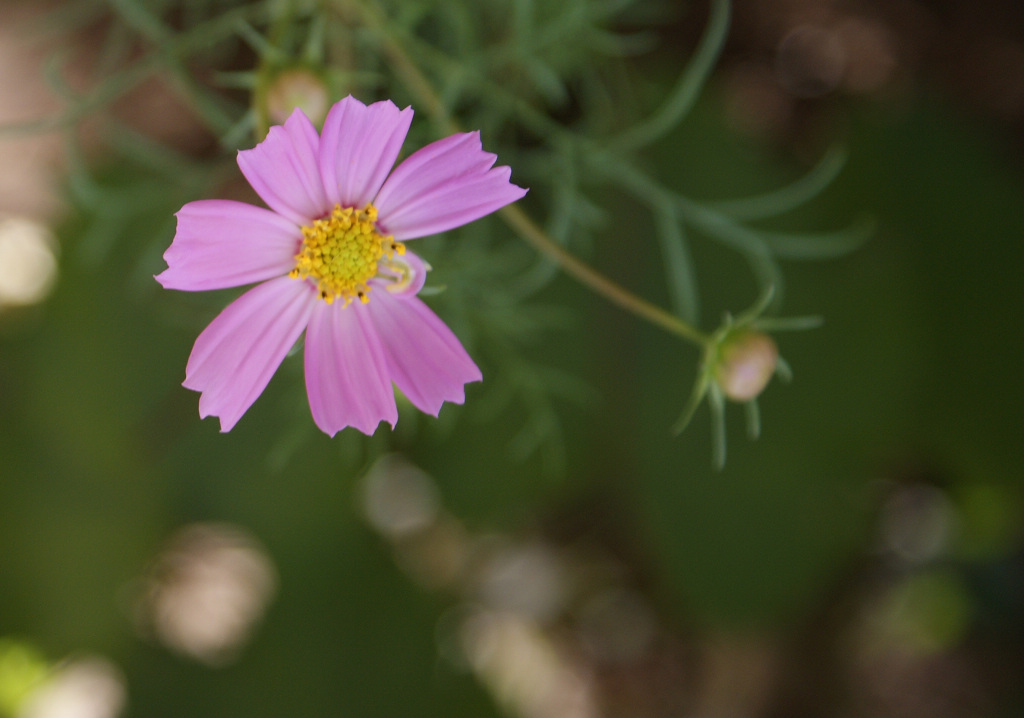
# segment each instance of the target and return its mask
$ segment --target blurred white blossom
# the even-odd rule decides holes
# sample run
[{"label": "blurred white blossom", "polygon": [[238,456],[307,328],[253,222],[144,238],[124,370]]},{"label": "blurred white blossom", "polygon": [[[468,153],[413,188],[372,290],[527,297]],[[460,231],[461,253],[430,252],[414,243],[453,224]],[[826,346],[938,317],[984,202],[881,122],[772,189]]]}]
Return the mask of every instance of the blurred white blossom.
[{"label": "blurred white blossom", "polygon": [[27,305],[36,303],[44,299],[52,288],[57,276],[56,242],[50,230],[42,223],[25,217],[0,215],[0,309],[5,305]]},{"label": "blurred white blossom", "polygon": [[241,528],[222,524],[194,524],[181,529],[170,541],[158,558],[146,583],[142,611],[144,621],[160,641],[170,648],[212,666],[220,666],[232,661],[261,618],[276,589],[277,577],[274,565],[257,541]]},{"label": "blurred white blossom", "polygon": [[15,718],[114,718],[122,713],[126,701],[127,692],[124,678],[120,670],[106,659],[98,657],[87,657],[72,660],[60,667],[26,698]]}]

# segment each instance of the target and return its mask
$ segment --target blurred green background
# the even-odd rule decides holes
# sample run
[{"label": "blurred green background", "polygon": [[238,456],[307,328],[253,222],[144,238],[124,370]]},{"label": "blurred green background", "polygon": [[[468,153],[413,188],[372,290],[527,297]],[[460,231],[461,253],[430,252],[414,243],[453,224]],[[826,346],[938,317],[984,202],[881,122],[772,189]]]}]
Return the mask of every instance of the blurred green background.
[{"label": "blurred green background", "polygon": [[[21,704],[45,673],[99,660],[112,705],[127,716],[804,716],[1012,716],[1024,713],[1024,548],[1020,426],[1024,171],[1024,21],[1016,3],[772,3],[738,3],[730,43],[702,99],[687,120],[643,154],[645,164],[665,185],[701,199],[722,199],[770,190],[797,178],[833,143],[849,151],[847,167],[823,194],[778,224],[785,229],[840,227],[867,212],[878,224],[872,239],[854,253],[828,262],[785,262],[784,315],[823,315],[822,328],[776,337],[796,379],[771,384],[761,399],[762,437],[747,441],[740,407],[728,406],[729,460],[721,473],[712,470],[707,406],[679,438],[669,432],[692,384],[698,353],[560,277],[521,308],[538,323],[517,339],[522,356],[564,385],[550,400],[501,359],[504,349],[456,308],[445,314],[482,366],[486,381],[435,421],[404,410],[397,431],[324,437],[309,420],[298,359],[292,356],[230,435],[197,417],[197,395],[179,386],[194,336],[228,299],[165,293],[152,279],[173,236],[173,213],[205,186],[231,178],[231,155],[193,131],[184,154],[197,162],[173,177],[132,153],[58,150],[57,207],[0,194],[4,216],[41,215],[55,230],[60,266],[51,292],[35,303],[0,303],[0,713]],[[894,62],[875,85],[786,81],[787,38],[794,27],[841,28],[854,20],[873,23]],[[655,302],[668,305],[660,257],[643,221],[625,233],[611,220],[584,253],[593,264]],[[730,250],[698,236],[690,238],[706,326],[752,303],[758,293],[747,266]],[[698,4],[668,12],[654,52],[629,59],[626,70],[663,92],[701,34],[705,10]],[[12,30],[32,14],[8,5],[0,44],[12,53],[36,46]],[[163,141],[160,102],[142,98],[131,121]],[[557,432],[529,452],[529,422],[556,422]],[[32,82],[42,86],[47,51],[29,50]],[[490,378],[525,401],[507,405],[487,394]],[[508,233],[493,217],[476,232]],[[29,140],[7,134],[0,151]]]}]

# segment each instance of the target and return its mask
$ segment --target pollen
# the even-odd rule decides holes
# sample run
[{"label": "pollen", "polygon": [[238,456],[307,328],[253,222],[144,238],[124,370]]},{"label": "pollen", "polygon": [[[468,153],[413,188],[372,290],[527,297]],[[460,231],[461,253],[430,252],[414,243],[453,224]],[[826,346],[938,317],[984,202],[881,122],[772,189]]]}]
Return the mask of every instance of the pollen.
[{"label": "pollen", "polygon": [[289,274],[292,278],[311,281],[317,287],[321,299],[330,304],[340,300],[346,306],[356,299],[364,303],[368,302],[371,288],[368,282],[378,275],[382,265],[405,252],[405,246],[393,240],[393,236],[381,234],[377,228],[377,209],[370,203],[361,209],[336,205],[330,214],[302,228],[303,240],[299,253],[295,256],[296,266]]}]

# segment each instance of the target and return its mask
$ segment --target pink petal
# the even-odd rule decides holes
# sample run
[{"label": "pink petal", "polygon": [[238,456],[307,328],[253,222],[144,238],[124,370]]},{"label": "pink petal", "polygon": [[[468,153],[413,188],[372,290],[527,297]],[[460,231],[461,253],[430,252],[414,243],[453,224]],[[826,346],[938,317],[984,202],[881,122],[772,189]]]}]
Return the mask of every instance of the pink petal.
[{"label": "pink petal", "polygon": [[267,137],[253,149],[238,152],[237,163],[249,183],[270,208],[299,225],[309,224],[313,219],[323,216],[331,207],[325,195],[319,172],[318,155],[320,140],[312,123],[299,109],[295,109],[284,125],[270,128]]},{"label": "pink petal", "polygon": [[306,326],[314,305],[318,302],[315,291],[308,283],[281,276],[256,286],[228,305],[198,337],[186,367],[185,387],[202,392],[199,407],[201,418],[212,415],[220,417],[221,431],[229,431],[265,388],[273,374]]},{"label": "pink petal", "polygon": [[508,167],[491,168],[497,156],[483,151],[478,131],[456,135],[434,142],[411,155],[397,167],[387,180],[376,197],[375,204],[379,211],[381,229],[394,236],[399,241],[435,234],[471,222],[521,198],[527,191],[509,182],[511,171]]},{"label": "pink petal", "polygon": [[318,300],[308,327],[305,346],[305,369],[307,392],[313,417],[318,427],[331,436],[350,425],[370,436],[382,420],[394,426],[397,421],[397,409],[392,386],[388,377],[380,341],[364,305],[356,302],[344,308],[340,302],[330,305]]},{"label": "pink petal", "polygon": [[177,230],[172,244],[163,255],[169,267],[155,278],[166,288],[193,291],[200,291],[240,286],[287,274],[295,265],[294,257],[303,237],[295,225],[274,212],[247,204],[228,200],[201,200],[186,204],[177,214]]},{"label": "pink petal", "polygon": [[481,373],[450,329],[418,297],[399,297],[375,290],[367,306],[382,342],[391,379],[414,405],[424,412],[437,416],[444,401],[462,404],[464,400],[464,384],[482,380]]},{"label": "pink petal", "polygon": [[328,200],[346,207],[352,206],[361,207],[372,201],[392,168],[407,134],[413,115],[411,107],[400,111],[391,101],[378,102],[367,106],[349,95],[332,107],[325,121],[320,147],[320,172]]}]

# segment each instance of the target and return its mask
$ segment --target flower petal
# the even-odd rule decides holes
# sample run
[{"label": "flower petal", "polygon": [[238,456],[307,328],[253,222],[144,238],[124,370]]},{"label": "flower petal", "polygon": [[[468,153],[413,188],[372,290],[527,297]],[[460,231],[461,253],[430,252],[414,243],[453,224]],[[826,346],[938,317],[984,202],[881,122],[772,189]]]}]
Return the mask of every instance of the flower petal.
[{"label": "flower petal", "polygon": [[366,105],[349,95],[332,107],[325,121],[320,147],[320,170],[327,197],[331,204],[360,207],[373,200],[395,162],[412,121],[413,113],[411,108],[400,110],[389,100]]},{"label": "flower petal", "polygon": [[322,216],[330,209],[320,177],[318,155],[320,141],[315,128],[298,107],[283,125],[271,127],[266,138],[254,148],[238,152],[237,163],[249,183],[270,208],[299,225],[305,225]]},{"label": "flower petal", "polygon": [[265,388],[273,374],[306,326],[316,300],[315,290],[308,283],[282,277],[268,281],[251,289],[225,308],[198,337],[186,367],[185,387],[202,392],[199,407],[201,418],[212,415],[220,417],[221,431],[228,432]]},{"label": "flower petal", "polygon": [[244,203],[227,200],[201,200],[188,203],[177,214],[177,230],[172,244],[163,255],[169,267],[155,278],[166,288],[193,291],[201,291],[246,285],[286,274],[295,266],[294,257],[302,240],[301,232],[294,224],[272,211]]},{"label": "flower petal", "polygon": [[393,388],[387,374],[380,341],[364,305],[355,302],[344,308],[340,302],[329,305],[318,300],[308,327],[305,346],[305,369],[307,392],[313,417],[318,427],[330,436],[349,426],[353,426],[365,434],[372,435],[382,420],[394,426],[397,421],[397,410]]},{"label": "flower petal", "polygon": [[528,191],[509,182],[511,171],[508,167],[491,168],[497,156],[483,151],[478,131],[454,135],[435,142],[412,154],[397,167],[384,184],[374,201],[379,213],[381,229],[401,241],[438,233],[471,222],[521,198]]},{"label": "flower petal", "polygon": [[443,403],[447,401],[461,404],[464,400],[464,384],[483,379],[480,371],[450,329],[419,298],[392,295],[385,292],[374,292],[367,307],[382,342],[388,370],[392,380],[413,404],[422,411],[437,416]]}]

